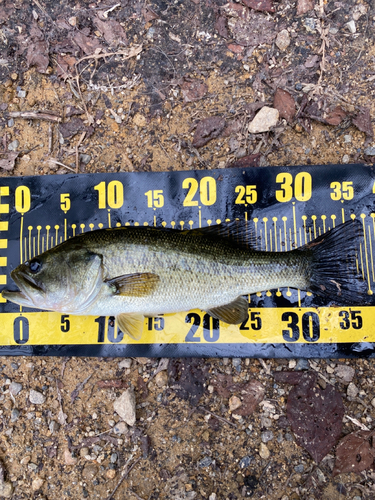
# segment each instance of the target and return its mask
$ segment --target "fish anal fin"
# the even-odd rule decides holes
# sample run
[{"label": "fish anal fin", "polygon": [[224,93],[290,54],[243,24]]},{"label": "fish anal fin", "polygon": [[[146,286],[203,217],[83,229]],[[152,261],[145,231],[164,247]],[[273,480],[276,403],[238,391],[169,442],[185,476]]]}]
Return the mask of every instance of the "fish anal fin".
[{"label": "fish anal fin", "polygon": [[117,325],[124,334],[126,334],[134,340],[140,340],[142,336],[144,324],[144,315],[136,313],[130,314],[123,313],[116,316]]},{"label": "fish anal fin", "polygon": [[207,311],[210,315],[226,323],[231,324],[240,324],[244,322],[247,318],[248,314],[248,304],[247,300],[240,296],[236,299],[230,303],[223,306],[212,308]]},{"label": "fish anal fin", "polygon": [[145,272],[147,273],[136,273],[119,276],[105,281],[109,286],[113,287],[115,295],[121,295],[137,297],[143,297],[149,295],[153,292],[160,280],[160,278],[157,274]]}]

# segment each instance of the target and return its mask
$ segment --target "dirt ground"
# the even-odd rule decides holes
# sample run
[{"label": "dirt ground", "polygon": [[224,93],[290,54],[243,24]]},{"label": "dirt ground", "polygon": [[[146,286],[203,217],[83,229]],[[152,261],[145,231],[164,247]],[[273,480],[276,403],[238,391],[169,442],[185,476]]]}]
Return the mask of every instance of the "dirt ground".
[{"label": "dirt ground", "polygon": [[[86,0],[75,2],[0,0],[0,124],[2,131],[1,176],[133,171],[156,171],[222,168],[241,160],[255,166],[313,164],[371,163],[375,152],[372,126],[375,86],[375,0],[260,0],[226,4],[224,0],[114,1]],[[1,357],[0,362],[0,457],[4,470],[0,477],[0,491],[6,498],[51,500],[64,499],[239,499],[245,497],[288,500],[339,499],[375,499],[375,475],[370,465],[365,471],[332,475],[336,453],[334,447],[318,465],[297,442],[286,416],[287,397],[292,386],[276,382],[273,373],[285,370],[317,371],[321,387],[332,383],[343,399],[345,413],[341,436],[365,428],[373,430],[375,415],[374,383],[375,371],[372,360],[291,360],[221,359],[161,361],[157,359],[59,358]],[[242,397],[238,387],[255,379],[264,387],[264,395],[254,411],[242,416],[235,413],[235,396]],[[129,386],[135,389],[136,421],[133,426],[122,424],[113,404]],[[279,110],[279,120],[268,132],[250,133],[247,129],[257,110],[265,105]],[[229,376],[238,389],[229,397],[218,390],[214,381]]]}]

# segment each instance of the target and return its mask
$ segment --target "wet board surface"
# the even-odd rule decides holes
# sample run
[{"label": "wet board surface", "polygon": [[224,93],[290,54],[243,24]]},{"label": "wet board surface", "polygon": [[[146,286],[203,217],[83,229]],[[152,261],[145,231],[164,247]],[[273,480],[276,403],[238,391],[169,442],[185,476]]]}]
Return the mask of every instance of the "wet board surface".
[{"label": "wet board surface", "polygon": [[9,274],[16,266],[63,241],[83,232],[126,225],[144,225],[173,228],[177,230],[202,227],[234,219],[245,220],[257,238],[258,249],[266,251],[287,251],[305,244],[343,222],[356,218],[362,223],[364,235],[358,242],[358,265],[368,286],[369,303],[365,306],[330,307],[327,301],[304,291],[289,289],[270,290],[249,296],[249,318],[241,325],[227,325],[198,310],[145,319],[143,335],[139,341],[132,340],[118,329],[113,318],[65,315],[20,307],[0,298],[0,354],[7,355],[141,356],[154,357],[182,356],[229,357],[340,357],[375,356],[375,255],[375,173],[372,166],[356,165],[317,166],[218,169],[214,170],[22,177],[18,178],[2,178],[0,182],[0,290],[15,287]]}]

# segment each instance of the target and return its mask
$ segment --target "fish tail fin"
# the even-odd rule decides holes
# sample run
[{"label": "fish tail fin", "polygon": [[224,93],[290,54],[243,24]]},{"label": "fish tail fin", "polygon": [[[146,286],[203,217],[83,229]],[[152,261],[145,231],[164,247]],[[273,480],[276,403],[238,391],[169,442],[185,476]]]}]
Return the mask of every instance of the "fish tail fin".
[{"label": "fish tail fin", "polygon": [[360,241],[363,236],[362,224],[357,220],[352,220],[338,226],[304,246],[303,250],[311,251],[310,284],[308,290],[316,294],[329,299],[334,303],[352,305],[360,304],[364,305],[369,302],[368,285],[361,272],[360,257]]}]

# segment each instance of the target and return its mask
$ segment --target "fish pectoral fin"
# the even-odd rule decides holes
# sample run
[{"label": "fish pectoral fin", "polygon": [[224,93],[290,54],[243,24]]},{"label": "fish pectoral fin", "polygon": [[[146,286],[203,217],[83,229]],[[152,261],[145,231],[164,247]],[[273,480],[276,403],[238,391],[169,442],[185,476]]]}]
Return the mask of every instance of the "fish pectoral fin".
[{"label": "fish pectoral fin", "polygon": [[131,314],[122,313],[117,316],[116,317],[117,324],[121,331],[129,336],[134,340],[138,340],[142,337],[144,322],[144,315],[135,313]]},{"label": "fish pectoral fin", "polygon": [[216,307],[205,311],[212,316],[226,323],[231,324],[241,324],[247,319],[248,315],[248,302],[241,296],[236,299],[230,303],[223,306]]},{"label": "fish pectoral fin", "polygon": [[114,288],[114,293],[117,295],[121,295],[139,297],[143,297],[152,293],[159,282],[161,278],[156,274],[146,272],[148,273],[136,273],[119,276],[112,279],[106,280],[106,282],[109,286]]}]

